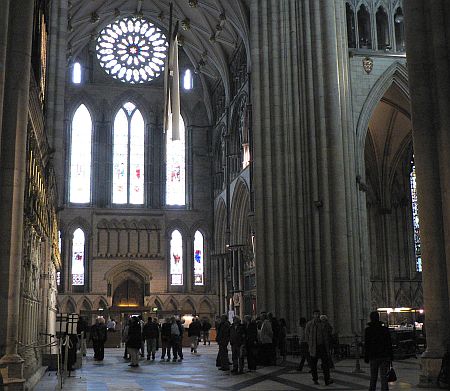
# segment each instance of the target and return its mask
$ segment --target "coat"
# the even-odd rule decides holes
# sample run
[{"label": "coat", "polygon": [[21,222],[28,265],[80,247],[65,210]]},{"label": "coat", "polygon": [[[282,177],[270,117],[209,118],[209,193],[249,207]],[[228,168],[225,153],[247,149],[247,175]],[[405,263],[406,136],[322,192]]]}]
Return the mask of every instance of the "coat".
[{"label": "coat", "polygon": [[240,346],[244,344],[245,340],[245,329],[243,325],[239,323],[233,323],[230,328],[230,344],[233,346]]},{"label": "coat", "polygon": [[194,336],[200,337],[201,331],[201,323],[198,321],[193,321],[189,326],[188,331],[188,335],[189,337]]},{"label": "coat", "polygon": [[312,357],[316,357],[317,351],[317,347],[321,345],[325,348],[325,350],[329,355],[329,329],[327,325],[323,322],[318,319],[313,319],[306,324],[305,333],[306,341],[308,344],[309,352]]},{"label": "coat", "polygon": [[379,322],[369,322],[368,326],[365,330],[365,342],[364,346],[365,350],[364,356],[365,362],[369,362],[370,360],[379,359],[393,360],[393,355],[391,339],[390,333],[388,328],[378,321]]},{"label": "coat", "polygon": [[273,342],[273,334],[272,325],[270,320],[267,319],[263,321],[260,332],[259,336],[261,344],[272,344]]},{"label": "coat", "polygon": [[159,337],[159,327],[157,323],[153,322],[149,322],[144,325],[142,334],[142,338],[146,340],[147,339],[158,339]]},{"label": "coat", "polygon": [[131,322],[131,323],[128,327],[128,333],[127,344],[128,348],[133,348],[138,349],[141,347],[142,339],[141,325],[137,322]]},{"label": "coat", "polygon": [[228,344],[230,340],[230,322],[227,320],[223,320],[225,321],[220,322],[217,333],[216,340],[219,345],[228,345]]}]

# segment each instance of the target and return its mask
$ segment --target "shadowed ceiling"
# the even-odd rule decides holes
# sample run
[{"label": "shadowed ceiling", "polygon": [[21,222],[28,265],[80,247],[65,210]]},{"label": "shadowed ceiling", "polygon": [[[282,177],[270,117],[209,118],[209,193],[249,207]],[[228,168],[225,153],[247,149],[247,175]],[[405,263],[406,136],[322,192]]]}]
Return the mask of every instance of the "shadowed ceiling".
[{"label": "shadowed ceiling", "polygon": [[248,8],[244,1],[238,0],[70,0],[68,16],[68,44],[69,58],[74,58],[97,37],[98,33],[108,24],[118,18],[131,15],[143,16],[167,31],[169,24],[169,3],[172,1],[174,21],[180,21],[179,35],[180,45],[191,62],[195,70],[202,78],[202,83],[213,84],[222,78],[226,95],[228,98],[229,80],[229,65],[236,50],[240,45],[244,44],[248,57],[249,39]]}]

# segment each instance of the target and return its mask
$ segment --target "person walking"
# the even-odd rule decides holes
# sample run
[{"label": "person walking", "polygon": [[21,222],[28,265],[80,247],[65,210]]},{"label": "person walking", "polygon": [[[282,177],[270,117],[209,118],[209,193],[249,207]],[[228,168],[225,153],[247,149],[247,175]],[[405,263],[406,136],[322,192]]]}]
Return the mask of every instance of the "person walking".
[{"label": "person walking", "polygon": [[210,344],[210,330],[212,326],[208,319],[206,318],[205,318],[202,323],[202,334],[203,344],[206,345],[207,341],[209,346]]},{"label": "person walking", "polygon": [[309,348],[311,372],[314,384],[319,384],[318,379],[317,365],[320,358],[324,375],[325,385],[333,384],[333,380],[330,378],[329,349],[329,344],[328,329],[324,322],[320,322],[320,311],[316,310],[313,313],[313,319],[307,323],[305,331],[306,335],[306,339]]},{"label": "person walking", "polygon": [[104,358],[104,345],[107,339],[107,329],[105,323],[105,319],[100,316],[96,319],[96,323],[91,327],[90,339],[93,341],[94,355],[94,359],[97,361],[102,361]]},{"label": "person walking", "polygon": [[393,359],[393,353],[390,333],[388,328],[383,325],[380,321],[379,314],[376,310],[370,313],[370,321],[365,330],[365,342],[364,344],[365,354],[364,358],[365,362],[370,364],[370,382],[369,391],[375,391],[378,375],[379,372],[382,391],[387,391],[388,389],[387,373],[389,369],[390,363]]},{"label": "person walking", "polygon": [[197,354],[197,350],[201,333],[201,324],[198,318],[193,318],[193,319],[188,329],[188,336],[190,337],[191,343],[191,353],[193,354]]},{"label": "person walking", "polygon": [[300,361],[299,368],[298,366],[298,371],[302,371],[306,360],[309,367],[310,365],[309,361],[310,361],[309,349],[308,344],[306,340],[306,334],[305,330],[307,322],[306,318],[301,317],[299,323],[298,335],[299,339]]},{"label": "person walking", "polygon": [[175,317],[171,317],[170,332],[170,342],[172,349],[172,361],[176,363],[178,355],[179,350],[180,340],[180,329]]},{"label": "person walking", "polygon": [[142,341],[142,334],[140,320],[136,317],[132,317],[129,324],[128,329],[128,333],[127,344],[129,353],[131,358],[131,362],[128,366],[135,367],[139,367],[139,350],[141,349]]},{"label": "person walking", "polygon": [[227,347],[230,341],[230,323],[227,318],[227,314],[223,314],[221,318],[218,328],[216,340],[219,346],[219,350],[217,358],[216,363],[219,367],[219,370],[227,371],[230,369],[229,366],[230,365],[228,355],[228,351]]},{"label": "person walking", "polygon": [[149,317],[147,322],[144,326],[142,334],[142,338],[146,341],[147,355],[147,360],[151,360],[149,359],[155,360],[155,356],[160,332],[159,333],[159,328],[156,317],[153,319]]},{"label": "person walking", "polygon": [[166,318],[164,323],[162,324],[161,331],[161,342],[162,346],[161,361],[164,361],[167,353],[167,360],[169,363],[171,356],[171,340],[170,342],[171,334],[171,323],[170,318]]},{"label": "person walking", "polygon": [[233,366],[232,373],[236,373],[243,374],[244,360],[242,349],[245,341],[245,330],[238,316],[234,316],[232,324],[230,328],[230,341],[232,352],[232,360]]},{"label": "person walking", "polygon": [[177,321],[176,321],[179,328],[180,333],[180,337],[178,347],[178,353],[179,361],[182,361],[184,357],[183,354],[183,340],[185,328],[184,326],[185,320],[183,319],[177,319]]},{"label": "person walking", "polygon": [[79,335],[80,347],[80,351],[83,357],[86,356],[87,348],[87,342],[86,344],[87,338],[87,334],[89,330],[89,327],[86,319],[84,316],[80,316],[77,325],[77,334]]}]

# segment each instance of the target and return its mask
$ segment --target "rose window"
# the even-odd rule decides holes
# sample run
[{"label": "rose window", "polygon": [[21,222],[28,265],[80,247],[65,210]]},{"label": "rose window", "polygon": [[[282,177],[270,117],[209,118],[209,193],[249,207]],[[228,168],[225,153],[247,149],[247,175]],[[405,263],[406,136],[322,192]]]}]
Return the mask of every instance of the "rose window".
[{"label": "rose window", "polygon": [[126,17],[106,26],[101,32],[97,41],[96,51],[100,64],[105,71],[114,78],[124,82],[128,82],[134,84],[148,82],[156,78],[164,71],[164,67],[168,44],[164,33],[149,21],[143,18],[130,17]]}]

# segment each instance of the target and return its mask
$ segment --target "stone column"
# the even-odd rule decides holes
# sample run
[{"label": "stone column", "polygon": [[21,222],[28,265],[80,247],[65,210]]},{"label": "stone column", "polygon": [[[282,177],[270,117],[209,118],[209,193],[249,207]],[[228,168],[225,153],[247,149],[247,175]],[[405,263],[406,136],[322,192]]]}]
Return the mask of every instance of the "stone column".
[{"label": "stone column", "polygon": [[342,33],[345,29],[345,4],[341,1],[256,0],[251,2],[253,135],[254,143],[254,177],[256,244],[256,262],[258,309],[276,312],[277,317],[284,317],[293,326],[300,316],[310,316],[313,309],[317,307],[327,314],[340,334],[349,336],[360,323],[357,315],[358,299],[353,276],[355,234],[351,222],[357,209],[356,197],[352,197],[350,193],[355,191],[353,136],[349,122],[347,59]]},{"label": "stone column", "polygon": [[0,171],[2,175],[0,179],[0,219],[1,223],[0,228],[0,276],[2,283],[1,287],[0,306],[4,311],[3,318],[7,319],[6,330],[6,335],[2,334],[1,344],[5,345],[4,356],[0,359],[0,364],[7,365],[9,370],[9,377],[23,378],[23,360],[17,353],[19,322],[21,267],[22,263],[23,218],[26,169],[26,148],[31,58],[33,15],[34,3],[26,0],[17,0],[10,3],[8,34],[8,47],[5,74],[5,83],[4,104],[0,164]]},{"label": "stone column", "polygon": [[9,0],[5,0],[0,8],[0,131],[1,133],[1,128],[3,108],[4,86],[5,78],[6,57],[7,43],[8,28],[9,6]]},{"label": "stone column", "polygon": [[58,189],[58,206],[62,206],[64,202],[65,176],[64,178],[65,166],[65,141],[66,127],[64,115],[65,113],[65,93],[67,65],[67,22],[68,0],[51,1],[50,26],[48,52],[48,71],[46,109],[46,117],[47,133],[50,146],[55,150],[53,161]]},{"label": "stone column", "polygon": [[425,386],[435,385],[440,370],[442,358],[446,350],[450,335],[448,326],[450,322],[449,301],[450,248],[450,153],[450,79],[448,71],[450,67],[449,51],[450,5],[447,0],[438,0],[431,2],[424,0],[409,0],[404,2],[409,80],[411,94],[414,150],[417,180],[418,205],[423,264],[423,290],[427,337],[427,349],[422,356],[422,369],[421,384]]}]

